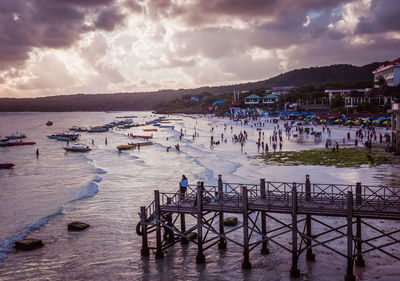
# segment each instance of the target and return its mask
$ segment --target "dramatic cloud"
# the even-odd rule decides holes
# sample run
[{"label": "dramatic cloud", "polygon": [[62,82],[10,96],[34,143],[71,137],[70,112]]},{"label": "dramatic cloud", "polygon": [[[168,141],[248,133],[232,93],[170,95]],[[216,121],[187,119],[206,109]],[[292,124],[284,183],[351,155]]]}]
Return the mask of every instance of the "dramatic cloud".
[{"label": "dramatic cloud", "polygon": [[270,0],[252,0],[246,1],[226,0],[1,0],[0,5],[0,96],[35,96],[74,93],[78,92],[99,93],[118,91],[139,91],[227,84],[264,79],[295,68],[343,63],[361,64],[392,59],[399,57],[400,43],[400,1],[396,0]]}]

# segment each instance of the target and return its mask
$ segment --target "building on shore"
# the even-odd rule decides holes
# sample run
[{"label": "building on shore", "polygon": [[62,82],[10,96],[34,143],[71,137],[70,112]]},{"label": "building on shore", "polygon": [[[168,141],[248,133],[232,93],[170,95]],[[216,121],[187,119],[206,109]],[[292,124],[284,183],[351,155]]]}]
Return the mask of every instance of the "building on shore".
[{"label": "building on shore", "polygon": [[253,94],[251,95],[250,95],[244,98],[244,101],[245,105],[251,106],[255,106],[260,104],[261,97],[257,95]]},{"label": "building on shore", "polygon": [[391,135],[392,147],[397,151],[395,152],[400,152],[400,105],[398,101],[394,101],[392,104],[392,108],[387,112],[391,113],[391,116],[392,120],[391,125],[392,137]]},{"label": "building on shore", "polygon": [[397,59],[386,64],[383,64],[373,71],[374,79],[374,87],[377,88],[380,86],[381,81],[380,81],[382,78],[385,79],[387,85],[390,86],[395,86],[400,85],[400,58],[397,58]]},{"label": "building on shore", "polygon": [[346,94],[353,92],[365,93],[367,89],[327,89],[326,88],[325,93],[329,95],[329,97],[328,95],[329,104],[332,104],[332,100],[335,95],[339,95],[342,97]]}]

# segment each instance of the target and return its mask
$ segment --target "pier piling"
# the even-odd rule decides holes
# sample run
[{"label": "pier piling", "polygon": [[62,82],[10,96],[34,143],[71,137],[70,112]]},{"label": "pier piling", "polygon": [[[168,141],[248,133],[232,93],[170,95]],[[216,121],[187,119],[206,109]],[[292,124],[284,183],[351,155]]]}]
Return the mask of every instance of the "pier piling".
[{"label": "pier piling", "polygon": [[[223,189],[222,176],[220,175],[218,175],[218,197],[217,195],[218,201],[221,207],[219,213],[219,233],[220,235],[224,235],[225,234],[224,227],[224,222],[223,224],[224,218],[224,214],[222,210],[223,198]],[[226,249],[227,247],[226,239],[220,236],[218,247],[220,249]]]},{"label": "pier piling", "polygon": [[[306,253],[306,260],[309,261],[315,261],[315,255],[312,251],[312,241],[310,238],[306,238],[306,244],[307,248]],[[311,186],[310,179],[309,175],[306,175],[305,188],[305,198],[306,202],[310,202],[311,200]],[[312,235],[312,223],[311,214],[307,214],[306,217],[306,233],[307,237],[311,237]]]},{"label": "pier piling", "polygon": [[162,250],[162,241],[161,226],[160,203],[160,199],[159,190],[155,190],[154,192],[155,200],[155,210],[156,230],[156,245],[157,249],[156,250],[155,257],[156,259],[160,259],[164,257],[164,254]]},{"label": "pier piling", "polygon": [[248,223],[248,196],[247,189],[246,185],[241,187],[242,194],[242,198],[243,218],[243,256],[244,256],[242,264],[242,268],[245,269],[251,269],[251,264],[249,260],[249,244]]},{"label": "pier piling", "polygon": [[293,183],[292,190],[292,243],[292,264],[290,272],[290,277],[300,277],[300,272],[298,268],[298,259],[297,238],[297,234],[298,230],[297,225],[297,190],[296,183]]},{"label": "pier piling", "polygon": [[202,233],[203,223],[202,221],[203,217],[202,209],[203,195],[204,182],[198,182],[197,185],[197,231],[198,249],[196,257],[196,263],[200,264],[205,263],[205,257],[203,253],[203,237]]},{"label": "pier piling", "polygon": [[[266,239],[267,235],[266,226],[266,220],[265,211],[261,211],[261,228],[262,236],[263,242],[262,240],[262,245],[260,253],[264,255],[269,254],[268,242]],[[260,179],[260,195],[262,200],[265,200],[266,196],[265,191],[265,179],[261,178],[263,179]]]},{"label": "pier piling", "polygon": [[142,206],[141,208],[140,206],[140,216],[141,220],[140,222],[142,230],[142,241],[141,256],[149,256],[148,240],[147,233],[147,227],[146,223],[147,219],[146,211],[146,207]]}]

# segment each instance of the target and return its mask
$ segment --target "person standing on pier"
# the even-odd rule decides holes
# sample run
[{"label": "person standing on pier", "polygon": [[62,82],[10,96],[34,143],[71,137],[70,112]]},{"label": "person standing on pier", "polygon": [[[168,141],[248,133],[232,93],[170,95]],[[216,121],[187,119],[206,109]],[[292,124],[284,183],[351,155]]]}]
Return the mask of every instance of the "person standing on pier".
[{"label": "person standing on pier", "polygon": [[188,180],[185,175],[182,175],[182,178],[180,182],[180,199],[182,202],[185,195],[187,188],[188,184]]}]

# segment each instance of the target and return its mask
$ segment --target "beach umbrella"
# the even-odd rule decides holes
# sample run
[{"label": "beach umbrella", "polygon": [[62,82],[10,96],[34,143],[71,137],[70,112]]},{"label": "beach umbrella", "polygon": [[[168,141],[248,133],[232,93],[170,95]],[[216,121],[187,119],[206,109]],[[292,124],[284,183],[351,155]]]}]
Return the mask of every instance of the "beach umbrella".
[{"label": "beach umbrella", "polygon": [[383,124],[386,125],[390,122],[388,121],[384,121]]}]

